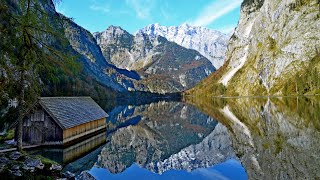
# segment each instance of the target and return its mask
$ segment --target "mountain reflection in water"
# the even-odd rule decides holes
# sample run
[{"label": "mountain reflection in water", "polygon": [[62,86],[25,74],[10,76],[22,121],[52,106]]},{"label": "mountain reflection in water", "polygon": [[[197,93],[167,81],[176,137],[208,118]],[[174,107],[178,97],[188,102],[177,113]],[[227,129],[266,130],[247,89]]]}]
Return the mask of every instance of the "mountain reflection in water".
[{"label": "mountain reflection in water", "polygon": [[205,100],[195,99],[187,100],[196,106],[203,112],[218,120],[227,127],[231,138],[234,150],[247,172],[249,179],[315,179],[320,178],[320,96],[309,96],[307,97],[260,98],[238,98]]},{"label": "mountain reflection in water", "polygon": [[[235,179],[247,179],[246,173],[235,154],[232,148],[231,140],[227,128],[217,121],[197,110],[194,106],[179,102],[169,102],[162,101],[143,105],[135,106],[127,105],[123,105],[115,107],[108,112],[109,116],[107,120],[107,140],[105,145],[99,149],[97,160],[90,158],[96,161],[95,165],[88,171],[98,179],[122,179],[135,178],[144,179],[148,177],[155,179],[165,179],[169,178],[180,179]],[[90,160],[87,156],[65,166],[65,170],[75,171],[79,173],[80,164]]]},{"label": "mountain reflection in water", "polygon": [[[96,165],[98,167],[106,168],[112,173],[120,173],[135,163],[140,166],[156,173],[161,173],[173,169],[190,171],[199,168],[206,168],[236,157],[231,147],[231,142],[226,128],[213,119],[198,111],[193,107],[180,102],[160,102],[136,107],[123,106],[121,111],[117,108],[110,112],[111,122],[119,124],[122,128],[118,129],[107,137],[107,143],[103,149]],[[138,117],[140,120],[134,125],[130,125],[123,127],[124,122],[130,122]]]},{"label": "mountain reflection in water", "polygon": [[[91,153],[66,166],[65,170],[80,172],[86,169],[97,179],[180,179],[309,179],[320,178],[320,96],[309,97],[261,98],[230,98],[226,99],[216,98],[203,100],[199,99],[192,99],[187,101],[190,105],[180,102],[167,102],[163,101],[149,104],[136,106],[124,105],[115,107],[108,112],[110,116],[107,122],[106,142],[103,146]],[[91,166],[80,166],[88,162]]]}]

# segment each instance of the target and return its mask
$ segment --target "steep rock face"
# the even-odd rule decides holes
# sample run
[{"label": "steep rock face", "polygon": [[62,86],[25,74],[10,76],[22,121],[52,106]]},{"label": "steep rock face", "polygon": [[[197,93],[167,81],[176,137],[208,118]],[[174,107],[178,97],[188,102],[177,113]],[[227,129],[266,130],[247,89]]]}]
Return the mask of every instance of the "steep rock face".
[{"label": "steep rock face", "polygon": [[88,74],[96,78],[101,83],[114,89],[119,91],[130,90],[134,89],[134,81],[140,79],[139,75],[135,72],[121,69],[118,68],[113,65],[109,64],[103,55],[100,48],[93,37],[88,31],[69,20],[64,25],[66,37],[67,37],[72,47],[75,51],[81,55],[80,60]]},{"label": "steep rock face", "polygon": [[[235,33],[232,37],[228,48],[227,59],[229,59],[228,69],[220,81],[223,84],[232,89],[236,93],[242,95],[256,94],[262,89],[267,94],[276,94],[280,93],[281,87],[289,78],[305,68],[317,54],[316,49],[320,42],[320,33],[319,29],[320,25],[319,12],[319,8],[316,0],[312,1],[276,1],[267,0],[263,1],[243,2],[240,21]],[[248,88],[250,85],[255,85],[255,88]]]},{"label": "steep rock face", "polygon": [[[320,17],[319,1],[315,0],[309,0],[305,1],[297,0],[284,1],[260,0],[247,0],[242,3],[240,20],[235,32],[230,39],[226,56],[227,63],[219,75],[214,75],[217,83],[223,84],[227,89],[227,94],[232,95],[250,95],[273,94],[303,94],[309,92],[319,91],[319,86],[320,82],[317,80],[320,75],[320,55],[319,51],[320,37]],[[204,85],[211,82],[204,81]]]},{"label": "steep rock face", "polygon": [[143,68],[149,64],[152,57],[155,53],[153,47],[157,46],[161,42],[156,38],[150,38],[144,34],[141,34],[134,36],[119,27],[115,26],[110,26],[106,31],[99,33],[95,33],[93,34],[97,42],[100,46],[106,59],[109,59],[111,63],[120,68],[133,70],[137,70]]},{"label": "steep rock face", "polygon": [[189,49],[193,49],[199,52],[208,59],[210,60],[213,65],[216,69],[220,68],[223,64],[225,59],[225,53],[227,49],[227,45],[229,38],[227,35],[220,32],[202,27],[197,27],[191,26],[187,24],[183,24],[180,26],[172,26],[168,27],[157,24],[152,24],[138,31],[143,33],[147,34],[151,36],[161,36],[184,47]]},{"label": "steep rock face", "polygon": [[99,44],[106,59],[109,59],[111,63],[120,68],[125,68],[131,70],[136,70],[142,77],[140,83],[144,84],[149,91],[161,93],[176,92],[190,88],[215,70],[210,61],[196,51],[194,50],[187,49],[167,40],[163,37],[159,36],[149,36],[143,33],[138,33],[134,36],[119,27],[111,26],[105,31],[100,33],[94,33],[94,36]]}]

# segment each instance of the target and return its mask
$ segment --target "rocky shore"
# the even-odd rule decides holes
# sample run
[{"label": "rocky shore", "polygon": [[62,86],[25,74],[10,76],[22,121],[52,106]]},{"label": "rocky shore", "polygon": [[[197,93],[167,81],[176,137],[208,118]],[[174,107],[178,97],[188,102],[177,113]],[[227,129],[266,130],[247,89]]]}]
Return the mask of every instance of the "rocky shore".
[{"label": "rocky shore", "polygon": [[75,179],[75,174],[68,172],[62,172],[63,167],[57,163],[48,159],[38,156],[30,155],[18,152],[17,150],[13,152],[0,154],[0,176],[4,179]]}]

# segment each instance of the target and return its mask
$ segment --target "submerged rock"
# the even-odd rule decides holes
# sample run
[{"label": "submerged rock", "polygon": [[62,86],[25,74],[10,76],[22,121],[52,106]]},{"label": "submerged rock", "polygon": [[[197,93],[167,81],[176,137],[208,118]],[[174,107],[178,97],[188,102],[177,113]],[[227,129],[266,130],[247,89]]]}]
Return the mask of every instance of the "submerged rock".
[{"label": "submerged rock", "polygon": [[42,163],[40,159],[33,159],[29,158],[25,160],[25,164],[27,167],[34,168],[42,169],[44,168],[44,164]]},{"label": "submerged rock", "polygon": [[68,179],[74,179],[75,178],[75,174],[72,173],[68,171],[67,171],[63,173],[62,172],[62,176]]},{"label": "submerged rock", "polygon": [[4,157],[0,157],[0,164],[7,164],[9,160],[7,159],[9,158]]},{"label": "submerged rock", "polygon": [[62,166],[58,164],[52,164],[50,168],[50,170],[55,171],[61,171],[62,170]]},{"label": "submerged rock", "polygon": [[35,167],[30,167],[24,164],[22,168],[25,170],[32,172],[36,171],[35,170]]},{"label": "submerged rock", "polygon": [[16,171],[20,169],[20,166],[18,165],[13,165],[11,169],[11,170]]},{"label": "submerged rock", "polygon": [[[18,165],[12,165],[11,169],[9,171],[12,175],[20,177],[20,175],[21,177],[23,173],[22,172],[20,169],[20,166]],[[5,166],[4,167],[5,169]]]},{"label": "submerged rock", "polygon": [[81,173],[77,178],[77,180],[96,180],[96,178],[94,178],[88,171],[85,171],[81,172]]},{"label": "submerged rock", "polygon": [[9,157],[11,160],[16,160],[20,158],[22,154],[20,152],[16,151],[12,153],[11,153]]},{"label": "submerged rock", "polygon": [[16,170],[12,171],[10,169],[10,173],[15,176],[21,177],[22,176],[22,172],[20,170]]}]

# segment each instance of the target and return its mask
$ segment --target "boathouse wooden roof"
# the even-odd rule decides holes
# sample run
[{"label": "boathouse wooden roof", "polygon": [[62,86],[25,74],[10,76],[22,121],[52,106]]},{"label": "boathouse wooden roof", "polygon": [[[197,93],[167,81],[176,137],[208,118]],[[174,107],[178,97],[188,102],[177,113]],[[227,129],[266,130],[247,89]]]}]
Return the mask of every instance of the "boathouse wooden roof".
[{"label": "boathouse wooden roof", "polygon": [[47,112],[57,123],[62,129],[67,129],[86,123],[99,119],[103,118],[108,117],[107,113],[90,97],[41,97],[39,99],[39,103]]}]

